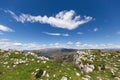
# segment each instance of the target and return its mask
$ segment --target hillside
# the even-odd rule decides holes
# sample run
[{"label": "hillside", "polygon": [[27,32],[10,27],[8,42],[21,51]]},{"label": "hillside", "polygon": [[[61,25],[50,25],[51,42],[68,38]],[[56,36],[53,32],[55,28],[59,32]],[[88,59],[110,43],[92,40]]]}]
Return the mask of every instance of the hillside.
[{"label": "hillside", "polygon": [[83,51],[77,51],[76,55],[75,53],[73,60],[74,59],[73,61],[84,75],[86,74],[89,75],[89,79],[92,80],[120,80],[120,51],[110,50],[85,50]]},{"label": "hillside", "polygon": [[[99,50],[88,50],[78,51],[75,53],[67,55],[60,56],[60,57],[62,60],[59,64],[56,60],[54,61],[49,59],[43,56],[39,56],[39,57],[33,53],[25,53],[21,51],[17,51],[11,50],[7,51],[3,50],[0,50],[0,80],[120,80],[120,55],[119,51],[115,51]],[[70,65],[62,63],[65,61],[67,63],[71,63]]]},{"label": "hillside", "polygon": [[[44,57],[37,57],[36,55],[32,54],[27,54],[20,51],[5,51],[1,50],[0,53],[0,80],[65,80],[69,79],[74,80],[78,80],[82,77],[78,76],[79,74],[80,74],[78,70],[77,70],[72,66],[70,66],[58,63],[51,61],[48,59]],[[35,74],[40,73],[37,75]],[[76,75],[77,73],[78,75]]]}]

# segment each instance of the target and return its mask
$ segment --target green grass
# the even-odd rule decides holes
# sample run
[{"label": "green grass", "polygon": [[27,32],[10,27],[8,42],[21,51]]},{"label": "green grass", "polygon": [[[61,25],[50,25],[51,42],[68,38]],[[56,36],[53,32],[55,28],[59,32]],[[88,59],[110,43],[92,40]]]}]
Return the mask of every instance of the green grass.
[{"label": "green grass", "polygon": [[[81,73],[80,69],[77,69],[76,66],[70,65],[68,65],[60,63],[54,61],[50,61],[42,60],[37,59],[35,56],[30,55],[26,56],[25,54],[27,53],[17,52],[21,54],[15,54],[15,52],[11,52],[10,56],[7,51],[4,52],[0,52],[0,80],[62,80],[60,79],[64,76],[67,77],[68,80],[83,80],[82,77],[86,77],[86,75],[90,76],[91,77],[90,80],[98,80],[98,76],[99,77],[103,80],[115,80],[115,77],[120,77],[120,62],[117,60],[120,60],[120,53],[109,51],[103,52],[91,51],[91,54],[94,55],[95,55],[95,60],[93,62],[89,61],[90,56],[88,55],[86,55],[84,56],[89,58],[86,61],[82,60],[84,64],[85,64],[89,63],[94,64],[95,68],[93,72],[87,73],[85,74]],[[36,69],[42,70],[49,74],[49,77],[45,76],[41,76],[40,78],[35,78],[36,74],[32,74],[35,73],[37,73]],[[111,69],[104,69],[100,71],[96,68],[100,65],[108,66],[113,69],[119,69],[115,71],[115,75],[113,75],[110,70]],[[26,61],[25,63],[21,63],[16,65],[15,67],[15,64],[16,60],[21,60]],[[79,73],[80,75],[81,76],[77,76],[76,73]],[[55,76],[55,77],[53,76],[54,74]],[[7,62],[9,63],[4,63]],[[46,63],[44,62],[46,61]]]},{"label": "green grass", "polygon": [[[0,65],[0,72],[1,72],[0,76],[0,80],[41,80],[39,79],[48,80],[46,79],[53,80],[59,80],[64,76],[66,76],[69,80],[71,76],[71,80],[80,80],[81,77],[76,76],[76,72],[80,72],[73,69],[75,68],[73,66],[63,65],[59,63],[57,63],[53,61],[46,61],[46,63],[42,63],[45,61],[41,60],[40,60],[35,57],[31,55],[30,55],[26,57],[24,53],[18,54],[14,54],[13,52],[10,56],[9,54],[9,57],[5,57],[6,55],[6,53],[0,53],[0,62],[6,62],[7,60],[8,64],[6,64],[0,63],[1,67]],[[37,73],[36,69],[42,69],[42,70],[47,72],[49,75],[49,77],[43,76],[40,78],[35,78],[35,74],[31,74],[34,72]],[[27,60],[28,62],[20,64],[17,64],[16,67],[13,67],[14,63],[15,58],[16,59],[20,59],[24,60],[29,59]],[[53,77],[54,73],[56,76],[57,77]],[[10,66],[10,68],[7,68],[7,66]],[[37,61],[39,60],[40,62],[38,63]],[[34,61],[31,60],[34,59]],[[4,57],[2,56],[5,55]],[[48,68],[46,67],[49,66]],[[26,65],[27,64],[29,65]]]}]

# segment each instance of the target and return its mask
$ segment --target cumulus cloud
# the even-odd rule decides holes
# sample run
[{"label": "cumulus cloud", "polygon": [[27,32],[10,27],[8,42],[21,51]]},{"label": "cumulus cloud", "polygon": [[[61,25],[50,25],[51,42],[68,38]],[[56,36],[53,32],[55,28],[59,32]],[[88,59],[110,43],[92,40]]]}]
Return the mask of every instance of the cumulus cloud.
[{"label": "cumulus cloud", "polygon": [[120,31],[118,31],[117,34],[120,35]]},{"label": "cumulus cloud", "polygon": [[69,41],[66,43],[69,45],[73,45],[73,42]]},{"label": "cumulus cloud", "polygon": [[[118,44],[82,44],[80,47],[81,49],[120,49],[120,45]],[[78,47],[78,48],[79,48],[79,47]]]},{"label": "cumulus cloud", "polygon": [[25,14],[23,13],[19,15],[17,15],[13,12],[9,10],[5,10],[6,13],[10,13],[14,19],[18,21],[19,22],[23,22],[21,23],[28,22],[32,22],[30,23],[38,22],[44,24],[42,23],[47,24],[48,24],[54,27],[61,28],[65,29],[72,30],[80,26],[81,25],[86,23],[92,20],[93,20],[93,18],[89,16],[83,16],[83,17],[79,15],[77,17],[76,14],[74,10],[66,11],[62,11],[55,15],[56,16],[51,16],[49,17],[45,15],[46,16],[37,15],[39,16],[34,16],[29,14]]},{"label": "cumulus cloud", "polygon": [[0,39],[0,49],[5,49],[6,50],[10,49],[21,50],[34,50],[38,49],[51,48],[63,48],[64,46],[64,45],[57,42],[58,43],[49,44],[51,45],[47,44],[42,44],[36,43],[30,42],[32,43],[27,43],[15,42],[8,39]]},{"label": "cumulus cloud", "polygon": [[81,44],[81,42],[77,42],[74,44],[79,45]]},{"label": "cumulus cloud", "polygon": [[120,49],[120,44],[90,44],[82,43],[78,41],[79,42],[74,42],[74,43],[70,41],[65,43],[57,43],[59,42],[47,44],[32,43],[24,43],[11,41],[8,39],[0,39],[0,49],[8,49],[23,50],[33,50],[37,49],[50,48],[68,48],[83,49],[108,49],[106,48],[112,49],[116,49],[114,48]]},{"label": "cumulus cloud", "polygon": [[96,32],[98,31],[98,28],[94,28],[93,31]]},{"label": "cumulus cloud", "polygon": [[0,42],[9,42],[9,39],[0,39]]},{"label": "cumulus cloud", "polygon": [[58,33],[55,33],[43,32],[44,34],[56,36],[60,36],[62,34]]},{"label": "cumulus cloud", "polygon": [[14,31],[10,28],[6,26],[2,25],[0,25],[0,31],[8,32],[12,32]]},{"label": "cumulus cloud", "polygon": [[71,36],[68,34],[62,34],[62,36]]},{"label": "cumulus cloud", "polygon": [[81,42],[76,42],[75,45],[76,47],[80,47],[81,46]]},{"label": "cumulus cloud", "polygon": [[0,39],[0,49],[10,49],[21,50],[25,50],[29,49],[27,50],[37,49],[41,49],[43,47],[39,44],[33,43],[23,43],[17,42],[13,42],[7,39]]},{"label": "cumulus cloud", "polygon": [[46,32],[42,32],[45,34],[55,36],[70,36],[70,35],[66,33],[67,34],[58,33],[54,33]]},{"label": "cumulus cloud", "polygon": [[13,45],[18,46],[22,46],[22,43],[13,43]]},{"label": "cumulus cloud", "polygon": [[84,33],[82,32],[77,32],[77,34],[82,35]]}]

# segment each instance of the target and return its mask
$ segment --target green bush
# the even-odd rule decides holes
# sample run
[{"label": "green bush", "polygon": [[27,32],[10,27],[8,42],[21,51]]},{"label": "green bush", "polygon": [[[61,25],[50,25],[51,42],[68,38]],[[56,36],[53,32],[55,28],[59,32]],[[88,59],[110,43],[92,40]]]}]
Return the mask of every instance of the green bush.
[{"label": "green bush", "polygon": [[37,78],[41,78],[42,74],[43,74],[43,70],[41,69],[40,69],[35,76]]},{"label": "green bush", "polygon": [[0,72],[0,76],[2,74],[1,70]]}]

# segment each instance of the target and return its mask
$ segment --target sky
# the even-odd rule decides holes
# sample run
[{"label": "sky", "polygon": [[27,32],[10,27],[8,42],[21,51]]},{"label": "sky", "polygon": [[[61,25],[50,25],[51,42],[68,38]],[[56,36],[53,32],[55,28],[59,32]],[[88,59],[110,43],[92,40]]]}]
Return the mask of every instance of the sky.
[{"label": "sky", "polygon": [[88,49],[95,49],[114,48],[120,48],[120,0],[68,0],[23,0],[25,1],[15,0],[9,1],[5,0],[1,0],[0,5],[0,49],[18,49],[22,50],[29,49],[33,49],[54,48],[67,48]]}]

